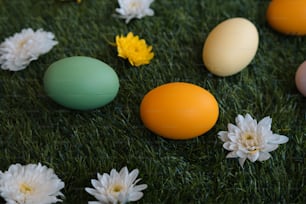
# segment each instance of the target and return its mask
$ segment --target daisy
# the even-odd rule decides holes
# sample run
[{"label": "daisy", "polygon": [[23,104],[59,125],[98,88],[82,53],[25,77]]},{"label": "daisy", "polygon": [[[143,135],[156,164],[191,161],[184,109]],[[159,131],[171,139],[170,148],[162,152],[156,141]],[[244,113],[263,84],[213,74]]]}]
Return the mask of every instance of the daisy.
[{"label": "daisy", "polygon": [[57,196],[65,196],[59,191],[64,187],[64,183],[59,179],[52,169],[46,167],[38,163],[38,165],[34,164],[30,164],[23,166],[19,164],[15,164],[10,166],[8,170],[4,173],[0,171],[0,195],[6,200],[7,204],[48,204],[55,203],[62,200],[57,198]]},{"label": "daisy", "polygon": [[30,28],[24,29],[19,33],[17,33],[10,37],[5,39],[5,41],[0,44],[0,64],[2,69],[7,70],[14,71],[18,71],[24,69],[29,65],[32,60],[37,60],[40,55],[45,54],[51,50],[58,42],[54,40],[54,34],[50,32],[46,32],[41,29],[34,31]]},{"label": "daisy", "polygon": [[125,23],[129,23],[131,19],[136,18],[140,19],[144,17],[145,16],[152,16],[154,15],[154,11],[153,10],[149,8],[151,3],[155,0],[118,0],[118,5],[119,3],[120,8],[116,8],[116,12],[117,12],[121,15],[118,17],[125,19]]},{"label": "daisy", "polygon": [[153,59],[154,55],[152,51],[152,46],[147,45],[145,40],[144,39],[140,39],[136,34],[136,36],[131,32],[129,32],[127,36],[116,36],[116,44],[119,58],[120,57],[129,60],[130,64],[137,67],[142,65],[149,64],[152,59]]},{"label": "daisy", "polygon": [[259,161],[263,161],[269,159],[271,156],[269,152],[273,151],[278,148],[278,145],[288,142],[288,137],[276,134],[271,131],[271,127],[272,119],[268,117],[263,118],[259,123],[248,114],[246,114],[245,117],[239,114],[236,118],[236,125],[228,124],[228,131],[220,131],[218,134],[219,138],[224,142],[223,146],[226,150],[231,151],[226,157],[229,158],[239,158],[239,162],[242,168],[243,167],[245,160],[248,159],[252,162]]},{"label": "daisy", "polygon": [[98,201],[89,202],[89,204],[123,204],[132,201],[136,201],[142,198],[143,194],[141,191],[147,188],[147,184],[135,185],[142,179],[136,179],[139,173],[138,169],[135,169],[129,173],[129,172],[126,166],[120,170],[119,174],[115,169],[111,170],[110,174],[104,173],[103,175],[97,174],[98,180],[92,179],[91,182],[94,188],[85,188],[86,192],[94,196]]}]

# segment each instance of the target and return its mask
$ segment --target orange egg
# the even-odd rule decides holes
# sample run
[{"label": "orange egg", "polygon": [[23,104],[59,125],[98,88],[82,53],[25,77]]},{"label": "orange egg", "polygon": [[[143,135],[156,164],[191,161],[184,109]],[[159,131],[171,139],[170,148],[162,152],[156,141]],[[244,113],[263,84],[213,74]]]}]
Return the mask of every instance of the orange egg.
[{"label": "orange egg", "polygon": [[160,136],[171,139],[177,139],[177,140],[194,138],[203,134],[210,130],[215,124],[218,118],[219,112],[218,104],[214,96],[209,92],[203,88],[193,84],[181,82],[173,82],[156,87],[146,94],[143,99],[140,106],[140,116],[145,126],[150,130]]},{"label": "orange egg", "polygon": [[294,35],[306,35],[306,0],[272,0],[269,5],[267,11],[267,20],[271,27],[280,32],[285,34]]}]

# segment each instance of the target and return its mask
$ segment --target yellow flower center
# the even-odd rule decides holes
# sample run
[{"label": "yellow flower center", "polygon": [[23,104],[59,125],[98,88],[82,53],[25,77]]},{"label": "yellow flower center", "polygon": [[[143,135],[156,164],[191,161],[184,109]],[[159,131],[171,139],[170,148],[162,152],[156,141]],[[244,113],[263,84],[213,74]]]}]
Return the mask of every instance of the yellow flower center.
[{"label": "yellow flower center", "polygon": [[260,146],[259,148],[260,143],[259,138],[255,135],[252,133],[244,133],[241,138],[241,144],[248,150],[250,154],[253,154],[260,150]]},{"label": "yellow flower center", "polygon": [[27,194],[31,194],[34,190],[31,186],[25,183],[21,183],[19,187],[19,189],[22,193]]},{"label": "yellow flower center", "polygon": [[113,192],[118,193],[122,191],[123,190],[123,186],[122,186],[118,184],[116,185],[114,185],[112,189]]},{"label": "yellow flower center", "polygon": [[120,192],[123,188],[123,187],[119,185],[115,185],[113,188],[113,191],[117,193]]},{"label": "yellow flower center", "polygon": [[130,8],[138,8],[140,4],[139,2],[132,2],[130,6],[132,7]]},{"label": "yellow flower center", "polygon": [[27,39],[22,39],[19,43],[19,47],[22,48],[23,48],[26,43],[27,43],[28,39],[26,38]]},{"label": "yellow flower center", "polygon": [[125,189],[126,188],[122,185],[117,183],[115,184],[114,184],[110,186],[109,185],[108,192],[108,193],[116,198],[118,198],[121,192],[122,193]]},{"label": "yellow flower center", "polygon": [[253,135],[247,134],[245,137],[246,140],[252,140],[253,139]]}]

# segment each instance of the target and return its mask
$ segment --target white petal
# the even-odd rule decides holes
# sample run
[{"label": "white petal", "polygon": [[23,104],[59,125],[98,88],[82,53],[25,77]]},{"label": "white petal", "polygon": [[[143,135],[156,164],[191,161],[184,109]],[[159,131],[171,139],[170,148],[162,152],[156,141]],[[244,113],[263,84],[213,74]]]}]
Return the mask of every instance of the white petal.
[{"label": "white petal", "polygon": [[262,161],[267,160],[272,156],[267,152],[261,152],[258,158],[259,161]]},{"label": "white petal", "polygon": [[234,149],[229,148],[231,147],[231,142],[226,142],[223,144],[223,148],[230,151]]},{"label": "white petal", "polygon": [[101,187],[101,183],[97,180],[93,179],[91,181],[92,186],[96,188],[97,188]]},{"label": "white petal", "polygon": [[264,127],[268,129],[271,129],[272,119],[268,116],[264,118],[258,123],[258,126]]},{"label": "white petal", "polygon": [[[112,169],[110,173],[110,177],[112,178],[117,177],[119,177],[119,173],[115,170],[117,169]],[[106,175],[108,174],[103,174]]]},{"label": "white petal", "polygon": [[226,157],[227,158],[237,158],[238,156],[234,150],[233,152],[229,152]]},{"label": "white petal", "polygon": [[229,132],[226,131],[219,131],[218,134],[218,138],[222,140],[224,142],[228,141],[227,133]]},{"label": "white petal", "polygon": [[102,186],[108,186],[109,185],[110,175],[106,173],[103,173],[102,177],[99,178],[100,182],[101,182]]},{"label": "white petal", "polygon": [[229,125],[228,123],[228,128],[229,132],[231,132],[236,133],[234,134],[240,133],[240,129],[236,126],[230,123]]},{"label": "white petal", "polygon": [[86,192],[92,195],[96,195],[97,193],[97,191],[95,189],[86,187],[85,190]]},{"label": "white petal", "polygon": [[122,180],[126,180],[128,178],[129,174],[129,172],[126,166],[124,167],[120,170],[119,174]]},{"label": "white petal", "polygon": [[245,162],[246,158],[239,158],[239,163],[242,168],[243,168],[243,166]]},{"label": "white petal", "polygon": [[102,194],[96,190],[91,188],[85,188],[85,191],[96,198],[98,200],[102,202],[107,203],[108,201],[108,199]]},{"label": "white petal", "polygon": [[273,151],[278,148],[278,145],[276,144],[266,144],[262,150],[264,152],[269,152]]},{"label": "white petal", "polygon": [[237,135],[233,133],[230,133],[229,132],[228,137],[232,142],[236,143],[237,141],[238,136]]},{"label": "white petal", "polygon": [[148,16],[153,16],[154,14],[154,10],[153,10],[149,8],[149,9],[146,10],[145,14]]},{"label": "white petal", "polygon": [[240,124],[244,122],[244,117],[243,116],[239,114],[235,119],[236,124]]},{"label": "white petal", "polygon": [[271,144],[283,144],[287,142],[288,142],[289,138],[286,136],[275,134],[273,134],[273,139],[268,142]]},{"label": "white petal", "polygon": [[242,158],[246,158],[247,156],[248,155],[244,152],[240,150],[242,149],[239,149],[236,153],[238,157]]},{"label": "white petal", "polygon": [[270,141],[272,136],[273,136],[273,132],[269,129],[262,126],[258,126],[256,131],[257,133],[257,135],[261,136],[264,142]]},{"label": "white petal", "polygon": [[245,119],[243,119],[249,122],[254,121],[254,120],[251,116],[251,115],[247,113],[245,116]]},{"label": "white petal", "polygon": [[134,169],[129,175],[128,181],[127,184],[130,185],[134,182],[137,177],[139,173],[139,170],[138,169]]},{"label": "white petal", "polygon": [[133,192],[129,195],[129,199],[127,200],[132,201],[136,201],[142,198],[143,197],[143,193],[141,192]]},{"label": "white petal", "polygon": [[231,142],[227,142],[223,144],[223,146],[226,150],[231,151],[235,151],[239,149],[239,146],[235,143]]},{"label": "white petal", "polygon": [[142,184],[140,185],[136,185],[133,189],[133,191],[140,191],[144,190],[148,187],[147,184]]},{"label": "white petal", "polygon": [[257,121],[252,118],[249,114],[245,114],[247,115],[245,116],[244,121],[242,118],[244,117],[238,117],[241,118],[237,120],[238,122],[237,124],[239,128],[240,128],[242,132],[254,132],[256,129],[257,125]]},{"label": "white petal", "polygon": [[258,159],[259,155],[259,151],[254,152],[256,153],[252,153],[247,155],[248,159],[252,162],[254,162]]}]

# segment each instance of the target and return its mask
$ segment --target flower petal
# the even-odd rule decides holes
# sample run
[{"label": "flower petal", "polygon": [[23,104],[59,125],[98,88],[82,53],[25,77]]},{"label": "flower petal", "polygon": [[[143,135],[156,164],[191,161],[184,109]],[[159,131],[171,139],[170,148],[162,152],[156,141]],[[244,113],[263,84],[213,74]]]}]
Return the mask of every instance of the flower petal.
[{"label": "flower petal", "polygon": [[261,152],[258,158],[259,162],[260,161],[268,160],[271,156],[271,154],[267,152]]},{"label": "flower petal", "polygon": [[275,134],[273,134],[273,138],[270,138],[272,139],[268,142],[271,144],[283,144],[288,142],[289,140],[290,139],[286,136]]},{"label": "flower petal", "polygon": [[238,157],[242,158],[246,158],[247,156],[248,155],[244,152],[240,150],[242,149],[239,149],[236,153]]},{"label": "flower petal", "polygon": [[129,175],[127,179],[127,183],[128,185],[132,185],[132,183],[134,183],[139,173],[139,170],[138,169],[134,169]]},{"label": "flower petal", "polygon": [[245,162],[246,158],[239,158],[239,163],[242,168],[243,168],[243,166]]},{"label": "flower petal", "polygon": [[237,134],[231,133],[230,134],[229,132],[228,137],[232,142],[236,143],[238,138]]},{"label": "flower petal", "polygon": [[264,118],[260,121],[259,120],[258,126],[263,127],[265,127],[267,129],[271,129],[272,119],[268,116]]},{"label": "flower petal", "polygon": [[143,193],[141,192],[132,192],[129,196],[129,201],[136,201],[142,198],[143,197]]},{"label": "flower petal", "polygon": [[278,146],[277,144],[266,144],[262,150],[260,151],[266,152],[270,152],[275,150],[279,147]]},{"label": "flower petal", "polygon": [[226,131],[222,131],[218,132],[218,138],[222,140],[224,142],[228,141],[228,137],[227,136],[228,132]]},{"label": "flower petal", "polygon": [[230,123],[229,125],[228,123],[228,128],[229,132],[238,133],[240,133],[240,131],[239,127],[236,126]]},{"label": "flower petal", "polygon": [[231,147],[231,142],[226,142],[223,144],[223,148],[230,151],[233,150],[229,147]]},{"label": "flower petal", "polygon": [[237,158],[238,156],[234,150],[233,152],[229,152],[226,156],[226,158]]},{"label": "flower petal", "polygon": [[256,151],[256,152],[248,154],[247,156],[250,161],[253,162],[254,162],[258,159],[259,155],[259,151]]},{"label": "flower petal", "polygon": [[140,184],[142,185],[137,185],[132,189],[135,191],[140,191],[144,190],[149,186],[146,184]]}]

